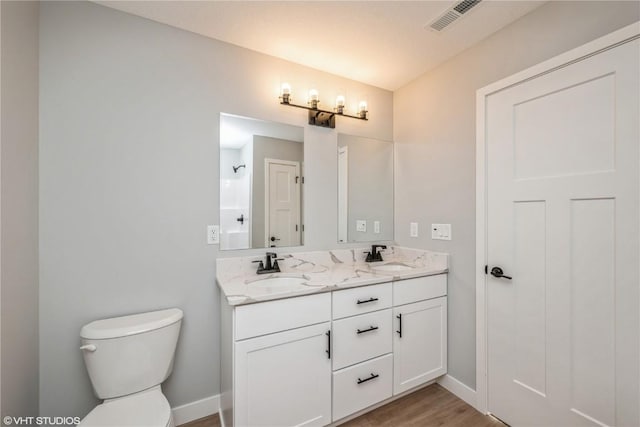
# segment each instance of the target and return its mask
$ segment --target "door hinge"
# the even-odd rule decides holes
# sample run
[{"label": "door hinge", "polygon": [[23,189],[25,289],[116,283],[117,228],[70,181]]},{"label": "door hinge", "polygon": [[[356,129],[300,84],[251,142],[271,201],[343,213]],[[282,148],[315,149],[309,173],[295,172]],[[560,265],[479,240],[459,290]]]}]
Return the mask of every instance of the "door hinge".
[{"label": "door hinge", "polygon": [[303,185],[304,183],[304,177],[296,176],[295,179],[295,183],[298,184],[299,180]]},{"label": "door hinge", "polygon": [[299,178],[301,177],[297,176],[295,178],[295,183],[298,184],[299,180]]},{"label": "door hinge", "polygon": [[295,228],[296,233],[298,230],[298,226],[296,223]]},{"label": "door hinge", "polygon": [[484,269],[485,275],[488,274],[488,265],[485,265]]}]

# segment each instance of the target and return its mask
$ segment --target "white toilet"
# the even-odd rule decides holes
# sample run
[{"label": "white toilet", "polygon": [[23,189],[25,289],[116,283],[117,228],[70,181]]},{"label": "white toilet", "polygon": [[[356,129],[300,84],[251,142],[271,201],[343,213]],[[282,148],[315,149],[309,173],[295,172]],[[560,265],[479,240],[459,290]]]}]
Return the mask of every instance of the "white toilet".
[{"label": "white toilet", "polygon": [[179,309],[174,308],[158,311],[94,321],[84,326],[81,330],[83,356],[95,394],[105,401],[93,409],[78,425],[85,427],[98,426],[174,427],[174,423],[170,406],[162,392],[160,385],[172,372],[175,350],[184,313]]}]

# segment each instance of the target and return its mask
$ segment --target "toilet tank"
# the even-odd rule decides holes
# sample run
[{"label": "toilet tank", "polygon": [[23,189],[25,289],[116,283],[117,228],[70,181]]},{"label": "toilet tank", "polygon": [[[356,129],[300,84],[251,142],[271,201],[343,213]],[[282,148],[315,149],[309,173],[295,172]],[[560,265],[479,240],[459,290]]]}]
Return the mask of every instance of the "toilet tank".
[{"label": "toilet tank", "polygon": [[81,330],[82,351],[87,370],[96,395],[102,399],[110,399],[138,392],[160,384],[169,376],[172,370],[175,350],[180,331],[183,312],[179,309],[173,308],[164,310],[94,321],[84,326]]}]

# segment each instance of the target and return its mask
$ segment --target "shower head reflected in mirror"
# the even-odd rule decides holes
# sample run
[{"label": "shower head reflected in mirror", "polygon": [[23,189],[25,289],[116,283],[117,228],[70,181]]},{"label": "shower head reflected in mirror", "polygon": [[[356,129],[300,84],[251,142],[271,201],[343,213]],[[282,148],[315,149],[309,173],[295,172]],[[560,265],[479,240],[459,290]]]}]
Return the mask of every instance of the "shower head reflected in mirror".
[{"label": "shower head reflected in mirror", "polygon": [[234,173],[237,173],[240,168],[246,168],[246,165],[244,164],[243,164],[236,166],[232,166],[232,167],[234,171]]}]

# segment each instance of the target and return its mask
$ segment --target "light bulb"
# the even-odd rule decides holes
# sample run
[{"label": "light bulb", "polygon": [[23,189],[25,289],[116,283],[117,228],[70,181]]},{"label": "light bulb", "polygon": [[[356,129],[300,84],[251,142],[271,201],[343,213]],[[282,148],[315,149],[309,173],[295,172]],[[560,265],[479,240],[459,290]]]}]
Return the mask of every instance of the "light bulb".
[{"label": "light bulb", "polygon": [[365,101],[361,101],[359,104],[359,117],[363,119],[367,118],[366,117],[367,111],[367,102]]},{"label": "light bulb", "polygon": [[317,109],[318,103],[318,91],[315,89],[311,89],[309,92],[309,101],[312,108]]},{"label": "light bulb", "polygon": [[287,83],[283,83],[281,87],[281,97],[282,103],[287,104],[288,104],[290,100],[290,96],[291,88],[289,84]]},{"label": "light bulb", "polygon": [[345,101],[345,97],[341,95],[338,95],[336,99],[336,110],[339,114],[343,114],[344,110]]}]

